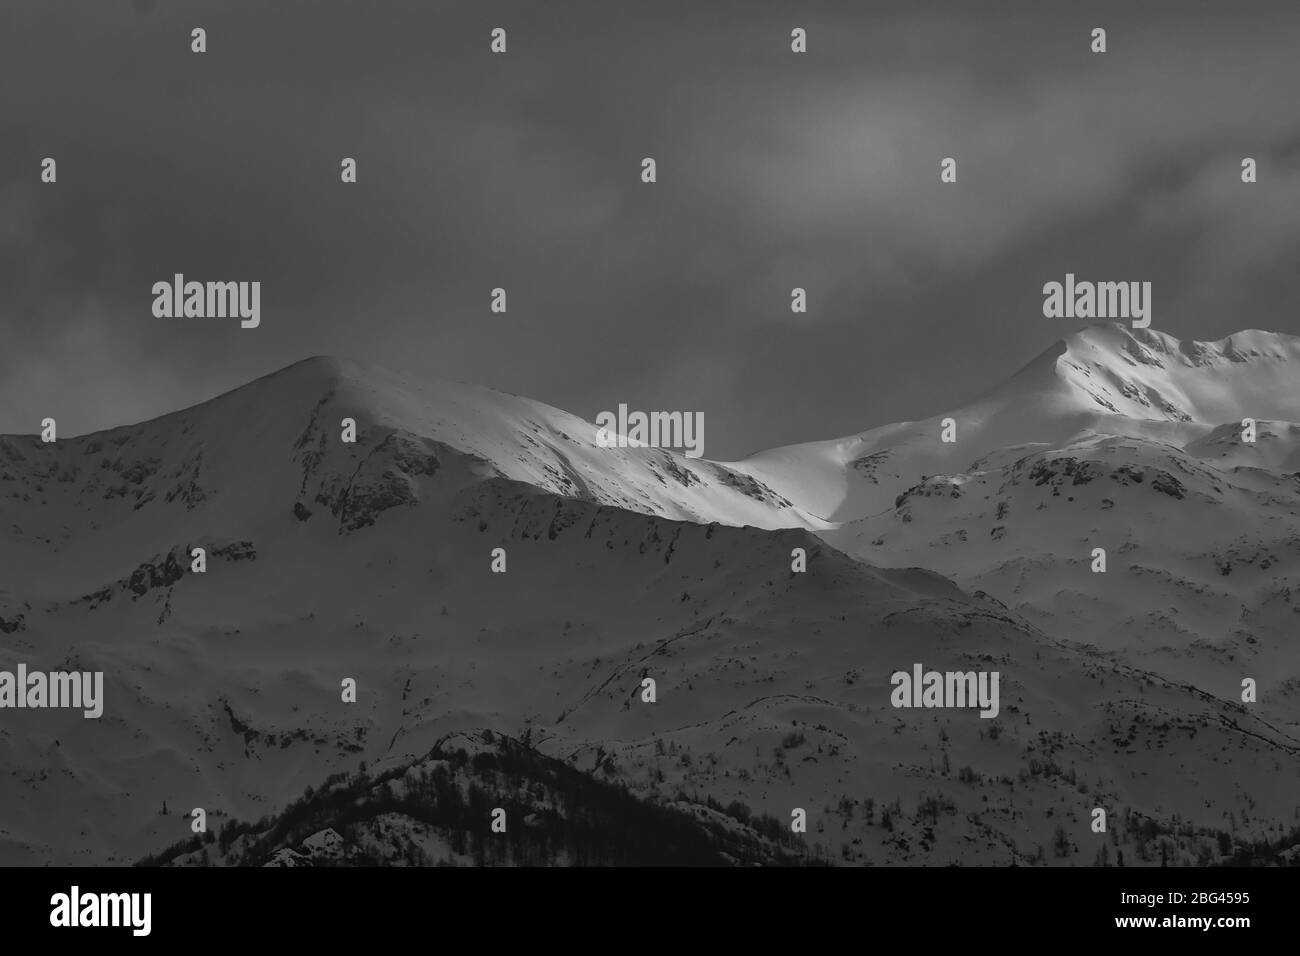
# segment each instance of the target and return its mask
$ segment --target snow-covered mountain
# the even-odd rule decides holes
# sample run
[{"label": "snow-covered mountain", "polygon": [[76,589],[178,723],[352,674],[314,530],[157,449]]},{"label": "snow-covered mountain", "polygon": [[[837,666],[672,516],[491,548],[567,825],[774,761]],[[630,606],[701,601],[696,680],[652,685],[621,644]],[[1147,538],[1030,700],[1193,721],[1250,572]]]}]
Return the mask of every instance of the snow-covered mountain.
[{"label": "snow-covered mountain", "polygon": [[[1300,672],[1300,645],[1291,639],[1300,615],[1300,338],[1251,331],[1213,343],[1181,342],[1161,333],[1111,325],[1091,327],[1067,339],[990,394],[949,415],[956,423],[956,442],[941,443],[939,419],[869,433],[850,454],[881,462],[872,476],[893,498],[871,500],[871,511],[825,533],[830,543],[875,564],[930,567],[968,588],[984,590],[1055,635],[1093,644],[1209,689],[1267,675],[1271,694],[1295,705]],[[1106,573],[1093,572],[1097,548],[1106,551]],[[1254,419],[1255,441],[1247,441],[1244,419]],[[844,502],[868,497],[852,491]]]},{"label": "snow-covered mountain", "polygon": [[[765,483],[807,512],[837,522],[851,521],[892,507],[896,497],[928,476],[964,474],[971,464],[998,452],[1004,457],[1041,448],[1059,448],[1091,435],[1123,437],[1174,445],[1218,465],[1245,465],[1300,470],[1300,446],[1294,422],[1300,421],[1300,337],[1248,330],[1213,343],[1183,342],[1161,332],[1109,323],[1090,326],[1057,343],[1005,382],[967,404],[924,420],[886,425],[844,438],[772,449],[731,465]],[[1261,422],[1261,437],[1253,447],[1232,439],[1247,416]],[[944,419],[955,422],[955,442],[941,441]]]},{"label": "snow-covered mountain", "polygon": [[[1187,620],[1225,616],[1223,589],[1197,593],[1201,552],[1231,533],[1270,551],[1227,554],[1233,588],[1294,557],[1283,518],[1299,499],[1274,457],[1239,465],[1226,426],[1249,395],[1270,422],[1296,418],[1283,398],[1296,341],[1252,332],[1203,349],[1103,327],[1085,331],[955,417],[960,453],[939,443],[939,420],[880,429],[849,441],[790,447],[729,466],[655,450],[599,448],[594,425],[538,403],[470,386],[428,384],[334,359],[311,359],[194,408],[138,425],[45,445],[30,437],[0,438],[0,666],[104,671],[104,717],[49,710],[0,710],[0,862],[118,861],[289,863],[370,858],[397,840],[386,861],[534,861],[540,844],[520,828],[608,827],[577,807],[623,799],[558,769],[627,791],[659,833],[697,821],[680,859],[910,863],[1079,863],[1274,857],[1292,843],[1300,752],[1289,591],[1250,605],[1251,636],[1151,654],[1155,640],[1081,637],[1071,618],[1147,612],[1143,594],[1188,601]],[[894,709],[890,675],[918,663],[939,670],[998,670],[1001,710],[990,720],[969,709]],[[512,807],[508,850],[492,855],[455,835],[482,807]],[[1133,553],[1177,526],[1184,563],[1132,573]],[[216,842],[187,844],[193,807],[205,808]],[[1107,575],[1092,575],[1086,562],[1093,540],[1113,550]],[[1259,704],[1241,704],[1237,671],[1261,676]],[[574,862],[592,845],[587,830],[558,856]],[[646,860],[647,847],[611,842],[626,861]],[[192,547],[207,548],[208,571],[191,573]],[[791,839],[792,810],[807,812],[808,832]],[[1090,830],[1092,808],[1108,810],[1108,833]],[[356,444],[340,441],[342,418],[356,419]],[[356,703],[341,700],[342,679],[357,681]],[[468,787],[452,809],[438,793]],[[644,678],[656,681],[657,700],[642,700]],[[852,462],[882,454],[876,474]],[[791,569],[797,548],[807,554],[807,572]],[[983,528],[988,509],[1004,531]]]},{"label": "snow-covered mountain", "polygon": [[[0,522],[10,531],[0,542],[0,562],[12,563],[24,588],[100,579],[105,569],[132,568],[139,555],[229,526],[251,533],[293,520],[295,512],[329,510],[350,530],[369,522],[384,509],[417,501],[420,477],[446,471],[438,487],[451,490],[486,477],[506,477],[557,494],[683,520],[775,527],[820,527],[756,480],[713,463],[654,448],[599,448],[595,425],[543,404],[487,389],[453,383],[418,383],[391,372],[331,358],[314,357],[206,403],[142,424],[42,445],[36,436],[0,436]],[[363,434],[355,445],[340,441],[343,418],[355,418]]]}]

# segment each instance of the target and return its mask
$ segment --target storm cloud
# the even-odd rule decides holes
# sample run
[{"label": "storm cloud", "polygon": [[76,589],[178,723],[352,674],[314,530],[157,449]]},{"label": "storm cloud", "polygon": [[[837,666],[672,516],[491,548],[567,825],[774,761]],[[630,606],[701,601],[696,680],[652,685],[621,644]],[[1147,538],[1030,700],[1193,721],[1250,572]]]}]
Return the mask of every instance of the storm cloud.
[{"label": "storm cloud", "polygon": [[[145,0],[9,0],[0,60],[0,432],[34,432],[47,414],[69,435],[151,417],[204,399],[311,354],[333,354],[525,394],[590,418],[616,405],[704,411],[709,423],[708,457],[735,458],[761,447],[834,436],[944,409],[1004,377],[1075,327],[1042,317],[1041,285],[1066,274],[1154,283],[1154,327],[1183,338],[1216,339],[1246,327],[1296,333],[1300,226],[1299,9],[1290,3],[972,4],[721,2],[149,2]],[[153,317],[150,287],[172,276],[262,282],[262,324]],[[791,287],[808,289],[808,314],[790,313]],[[1259,161],[1259,183],[1240,183],[1241,157]],[[508,289],[509,312],[489,312],[490,289]],[[508,54],[489,52],[490,29],[508,30]],[[1088,32],[1106,27],[1109,52],[1091,54]],[[809,53],[791,54],[790,29],[807,29]],[[342,157],[358,160],[358,183],[339,182]],[[939,183],[942,158],[958,160],[958,183]],[[190,53],[190,29],[207,29],[208,53]],[[657,159],[658,183],[639,182],[644,156]],[[40,183],[40,161],[57,159],[58,183]]]}]

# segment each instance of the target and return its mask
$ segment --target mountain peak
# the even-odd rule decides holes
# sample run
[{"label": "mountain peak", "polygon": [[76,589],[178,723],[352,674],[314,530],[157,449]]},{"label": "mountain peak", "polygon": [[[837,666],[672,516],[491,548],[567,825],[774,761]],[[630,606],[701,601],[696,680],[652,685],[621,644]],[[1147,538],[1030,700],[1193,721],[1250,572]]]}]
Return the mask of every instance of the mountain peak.
[{"label": "mountain peak", "polygon": [[1147,365],[1164,366],[1171,364],[1193,367],[1231,363],[1236,364],[1262,359],[1294,360],[1300,353],[1300,337],[1254,329],[1241,330],[1216,341],[1181,340],[1167,333],[1149,328],[1134,328],[1119,322],[1104,322],[1085,327],[1060,340],[1043,355],[1058,358],[1069,355],[1086,361],[1100,361],[1103,355]]},{"label": "mountain peak", "polygon": [[224,394],[276,381],[290,383],[299,388],[308,384],[326,385],[345,379],[364,377],[378,370],[354,361],[322,354],[306,357],[244,383]]},{"label": "mountain peak", "polygon": [[1300,395],[1293,386],[1300,363],[1300,337],[1254,329],[1240,331],[1215,341],[1181,340],[1165,332],[1108,322],[1087,326],[1063,338],[977,402],[1011,403],[1022,409],[1052,406],[1059,413],[1117,415],[1140,421],[1197,423],[1214,426],[1245,417],[1296,420],[1300,415]]},{"label": "mountain peak", "polygon": [[[1110,322],[1087,326],[1057,341],[1014,375],[969,402],[924,420],[891,424],[839,439],[770,449],[734,464],[767,484],[803,510],[839,522],[882,511],[900,493],[928,476],[956,474],[995,451],[1043,444],[1057,447],[1084,435],[1112,435],[1183,446],[1206,438],[1220,427],[1249,419],[1284,423],[1300,421],[1300,337],[1249,328],[1213,342],[1185,341],[1163,332]],[[956,440],[946,441],[941,437],[949,426],[956,429]]]}]

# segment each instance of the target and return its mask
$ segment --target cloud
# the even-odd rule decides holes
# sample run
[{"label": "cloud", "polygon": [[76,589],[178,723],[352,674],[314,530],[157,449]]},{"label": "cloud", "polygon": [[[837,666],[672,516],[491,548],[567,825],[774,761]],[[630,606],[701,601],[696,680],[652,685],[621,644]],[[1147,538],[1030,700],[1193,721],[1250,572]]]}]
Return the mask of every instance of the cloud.
[{"label": "cloud", "polygon": [[[0,49],[8,70],[32,83],[0,85],[0,267],[0,430],[29,430],[34,413],[57,402],[88,429],[170,411],[310,354],[333,353],[501,387],[575,410],[598,410],[630,390],[668,407],[697,402],[710,418],[710,454],[727,455],[937,410],[1006,373],[1069,330],[1044,323],[1037,303],[1042,283],[1068,269],[1156,279],[1162,329],[1217,338],[1266,315],[1294,324],[1293,231],[1295,125],[1290,91],[1300,87],[1300,12],[1274,5],[1005,3],[996,17],[974,5],[607,3],[386,3],[372,9],[345,2],[169,2],[144,13],[128,1],[78,5],[77,19],[53,15],[51,4],[13,0]],[[254,332],[202,321],[161,323],[149,314],[151,283],[178,271],[201,278],[262,281],[263,326]],[[1262,181],[1242,194],[1233,156],[1261,157]],[[1088,53],[1088,30],[1098,21],[1109,28],[1110,53]],[[494,58],[487,41],[492,26],[508,27],[510,53]],[[201,22],[209,30],[209,54],[189,53],[189,28]],[[59,184],[39,184],[39,160],[58,157]],[[508,288],[509,314],[487,312],[489,290]],[[788,51],[793,24],[809,29],[809,54]],[[342,156],[358,158],[358,184],[337,181]],[[939,160],[958,159],[958,185],[939,183]],[[809,313],[790,313],[790,288],[808,289]],[[639,182],[641,157],[659,161],[659,183]]]}]

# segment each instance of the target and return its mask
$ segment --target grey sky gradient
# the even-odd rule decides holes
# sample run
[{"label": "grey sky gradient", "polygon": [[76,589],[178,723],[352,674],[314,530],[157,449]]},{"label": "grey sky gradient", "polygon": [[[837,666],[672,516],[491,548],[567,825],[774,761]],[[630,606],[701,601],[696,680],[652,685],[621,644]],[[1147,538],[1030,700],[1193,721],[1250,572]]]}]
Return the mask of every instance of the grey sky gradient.
[{"label": "grey sky gradient", "polygon": [[[1153,281],[1154,327],[1183,338],[1215,339],[1250,326],[1300,334],[1300,113],[1300,6],[1290,2],[997,3],[571,2],[5,0],[0,64],[0,432],[34,432],[52,414],[64,436],[147,418],[196,402],[311,354],[334,354],[525,394],[584,416],[618,407],[704,411],[708,457],[735,458],[763,447],[846,434],[884,422],[933,415],[1005,377],[1076,326],[1041,316],[1041,285],[1072,270],[1082,278]],[[243,331],[236,320],[153,318],[151,285],[178,271],[197,279],[262,281],[262,327]],[[790,313],[789,289],[808,288],[810,313]],[[1091,27],[1108,29],[1110,53],[1089,53]],[[339,183],[341,157],[357,157],[359,183]],[[1241,185],[1239,161],[1256,157],[1261,182]],[[189,53],[191,27],[207,28],[209,53]],[[489,53],[489,30],[508,29],[509,53]],[[793,26],[809,30],[809,54],[789,52]],[[508,289],[509,313],[488,312],[492,287]],[[639,182],[641,157],[657,158],[659,183]],[[58,159],[58,184],[39,183],[42,157]],[[939,183],[942,157],[958,159],[958,184]]]}]

